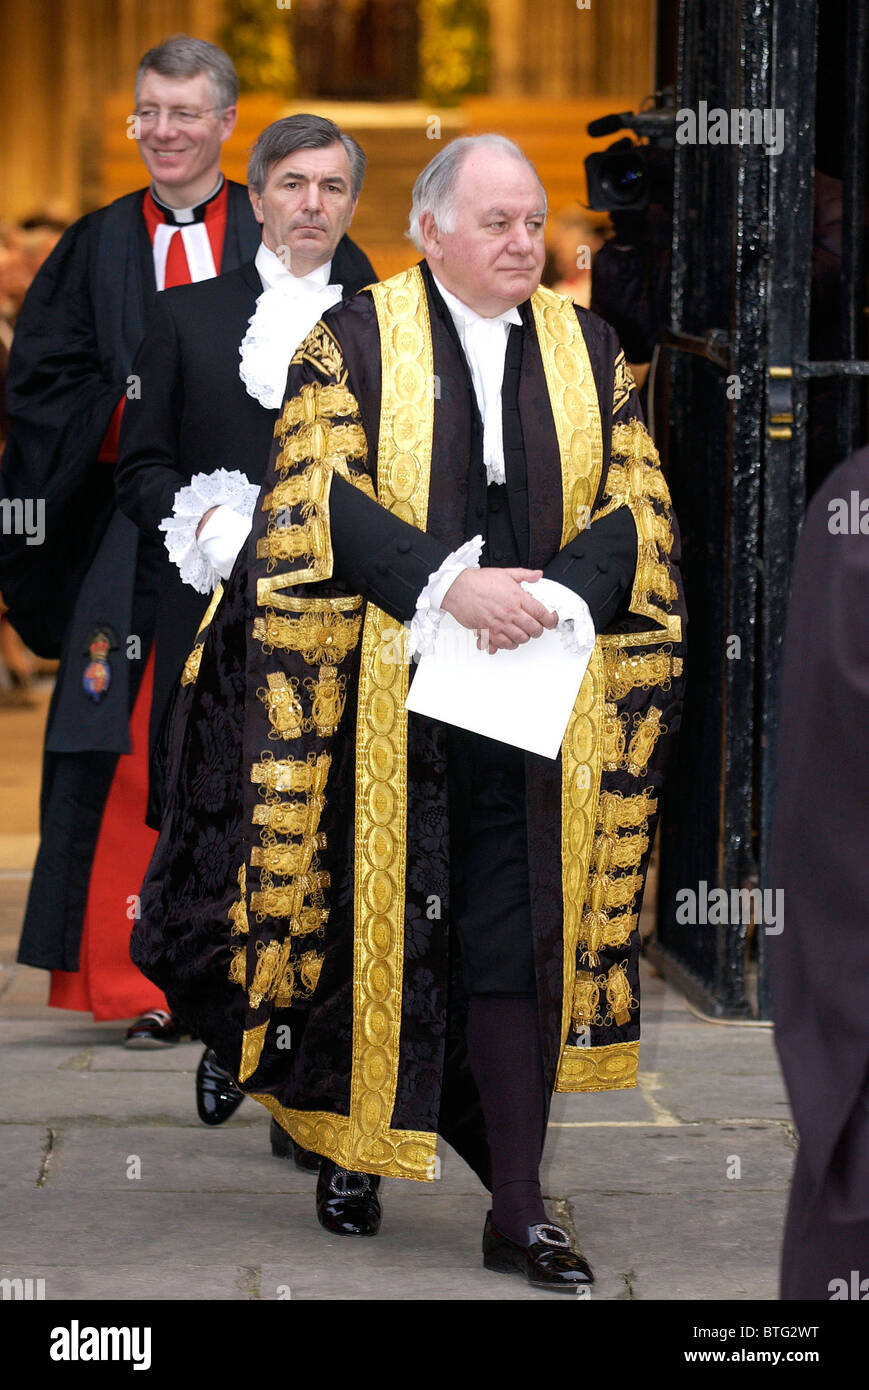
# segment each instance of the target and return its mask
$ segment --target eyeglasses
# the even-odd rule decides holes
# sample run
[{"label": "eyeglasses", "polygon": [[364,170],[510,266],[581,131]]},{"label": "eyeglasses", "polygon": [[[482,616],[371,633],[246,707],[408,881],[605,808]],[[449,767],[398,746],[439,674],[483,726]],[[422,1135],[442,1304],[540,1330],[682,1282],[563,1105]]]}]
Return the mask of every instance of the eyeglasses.
[{"label": "eyeglasses", "polygon": [[[222,111],[226,108],[213,107],[195,111],[177,108],[169,108],[166,112],[170,122],[189,126],[196,123],[209,114],[216,111]],[[132,114],[141,127],[154,125],[158,120],[164,109],[150,108],[135,110]]]}]

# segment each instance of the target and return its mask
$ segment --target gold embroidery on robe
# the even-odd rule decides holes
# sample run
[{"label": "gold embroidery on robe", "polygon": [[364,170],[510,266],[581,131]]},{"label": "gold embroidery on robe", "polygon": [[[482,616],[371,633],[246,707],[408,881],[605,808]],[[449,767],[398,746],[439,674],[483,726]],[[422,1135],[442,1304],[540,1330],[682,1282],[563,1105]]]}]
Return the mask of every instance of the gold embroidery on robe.
[{"label": "gold embroidery on robe", "polygon": [[241,1057],[239,1072],[239,1081],[243,1083],[254,1073],[258,1065],[264,1043],[268,1025],[267,1023],[245,1031],[242,1038]]},{"label": "gold embroidery on robe", "polygon": [[291,360],[292,366],[307,361],[327,375],[338,377],[338,387],[328,388],[335,390],[345,385],[347,373],[344,369],[343,356],[337,343],[323,323],[318,322],[297,349]]},{"label": "gold embroidery on robe", "polygon": [[588,1028],[594,1025],[600,1026],[602,1021],[599,1009],[600,987],[591,974],[584,971],[577,971],[575,982],[571,1018],[573,1029]]},{"label": "gold embroidery on robe", "polygon": [[246,907],[246,866],[243,862],[238,871],[237,879],[240,893],[239,900],[231,905],[227,914],[233,924],[231,931],[232,935],[249,933],[249,925]]},{"label": "gold embroidery on robe", "polygon": [[638,1066],[639,1042],[635,1040],[594,1047],[570,1046],[564,1048],[559,1071],[558,1090],[568,1092],[592,1092],[636,1087]]},{"label": "gold embroidery on robe", "polygon": [[[267,826],[277,834],[288,835],[300,835],[311,831],[311,812],[316,799],[312,798],[306,801],[259,804],[253,808],[252,820],[254,824]],[[324,803],[320,797],[315,823],[319,820],[319,813]]]},{"label": "gold embroidery on robe", "polygon": [[358,644],[362,617],[344,617],[340,613],[326,610],[316,613],[307,613],[294,617],[282,617],[267,610],[265,617],[254,618],[253,637],[262,643],[267,655],[272,648],[301,652],[305,661],[310,664],[341,662]]},{"label": "gold embroidery on robe", "polygon": [[628,748],[627,769],[632,776],[639,777],[644,775],[658,739],[666,730],[666,726],[661,723],[661,710],[653,705],[644,714],[635,716],[634,731]]},{"label": "gold embroidery on robe", "polygon": [[264,868],[270,873],[285,876],[293,876],[299,874],[307,874],[315,851],[325,846],[325,835],[320,834],[313,836],[304,836],[299,844],[277,844],[251,848],[251,867]]},{"label": "gold embroidery on robe", "polygon": [[346,693],[346,676],[338,676],[337,670],[333,665],[324,664],[320,666],[316,681],[310,678],[305,681],[305,686],[311,698],[313,710],[307,727],[315,727],[319,736],[327,737],[333,734],[337,728],[343,711]]},{"label": "gold embroidery on robe", "polygon": [[[345,1165],[389,1175],[432,1179],[435,1134],[391,1129],[398,1077],[404,930],[407,718],[403,703],[407,687],[407,665],[382,657],[395,621],[369,604],[362,635],[356,741],[356,801],[354,887],[353,1043],[349,1116],[288,1110],[266,1094],[256,1096],[298,1141]],[[577,954],[600,791],[605,693],[603,642],[596,645],[569,724],[562,755],[562,883],[565,909],[562,1053],[556,1089],[603,1089],[636,1084],[637,1043],[578,1049],[566,1046],[575,994]],[[412,524],[425,528],[434,415],[432,346],[424,284],[417,268],[372,289],[380,331],[383,391],[377,466],[377,494],[379,502]],[[601,420],[586,344],[571,301],[542,289],[531,300],[561,458],[564,544],[585,524],[598,487],[603,464]],[[272,771],[263,754],[254,778],[272,791],[297,790],[298,774]],[[334,341],[312,345],[309,339],[299,357],[322,367],[324,352],[332,356],[330,371],[344,373],[340,351]],[[304,571],[286,572],[286,584],[331,576],[331,553]],[[270,889],[270,911],[279,895],[291,911],[290,886]]]},{"label": "gold embroidery on robe", "polygon": [[532,297],[531,302],[561,460],[563,509],[562,548],[587,524],[599,484],[603,465],[603,439],[599,405],[588,349],[571,300],[541,286]]},{"label": "gold embroidery on robe", "polygon": [[331,759],[328,754],[322,754],[314,761],[295,761],[287,759],[275,759],[263,753],[260,761],[251,765],[251,782],[261,784],[269,790],[280,792],[312,792],[320,794],[325,786]]},{"label": "gold embroidery on robe", "polygon": [[[604,660],[607,698],[616,701],[624,697],[634,688],[652,689],[659,686],[664,692],[670,690],[673,679],[682,675],[683,660],[672,656],[672,646],[665,646],[655,652],[626,655],[614,647],[604,646]],[[632,640],[639,634],[628,634]]]},{"label": "gold embroidery on robe", "polygon": [[[252,892],[250,896],[250,910],[261,919],[268,917],[290,918],[299,923],[299,931],[308,931],[314,929],[307,925],[313,918],[304,916],[302,909],[305,896],[321,893],[324,888],[329,886],[329,875],[325,870],[297,875],[290,885],[272,886]],[[325,909],[314,909],[321,913]],[[303,921],[307,924],[301,927]]]},{"label": "gold embroidery on robe", "polygon": [[262,687],[257,690],[257,695],[264,703],[272,729],[269,736],[288,740],[300,737],[302,731],[304,716],[298,693],[298,681],[295,677],[288,680],[283,672],[267,674],[268,688]]},{"label": "gold embroidery on robe", "polygon": [[616,704],[608,701],[605,705],[603,765],[605,769],[610,771],[618,769],[623,765],[626,743],[626,734],[625,729],[627,716],[618,714]]},{"label": "gold embroidery on robe", "polygon": [[323,961],[323,957],[310,949],[302,955],[299,968],[299,973],[306,990],[312,993],[318,983]]},{"label": "gold embroidery on robe", "polygon": [[627,961],[612,966],[607,974],[604,987],[613,1019],[617,1025],[622,1026],[630,1021],[630,1011],[638,1009],[638,1001],[633,995],[627,975]]},{"label": "gold embroidery on robe", "polygon": [[636,388],[635,380],[625,358],[624,352],[620,349],[614,365],[613,415],[617,414],[628,400],[630,395]]},{"label": "gold embroidery on robe", "polygon": [[630,612],[649,617],[664,630],[664,635],[676,641],[681,640],[681,619],[669,611],[677,592],[667,563],[673,537],[667,518],[656,509],[656,504],[668,514],[671,506],[669,492],[661,469],[658,451],[640,420],[614,426],[612,434],[612,452],[614,460],[609,469],[605,504],[595,512],[594,520],[622,505],[628,505],[634,517],[638,538],[637,566],[629,605]]}]

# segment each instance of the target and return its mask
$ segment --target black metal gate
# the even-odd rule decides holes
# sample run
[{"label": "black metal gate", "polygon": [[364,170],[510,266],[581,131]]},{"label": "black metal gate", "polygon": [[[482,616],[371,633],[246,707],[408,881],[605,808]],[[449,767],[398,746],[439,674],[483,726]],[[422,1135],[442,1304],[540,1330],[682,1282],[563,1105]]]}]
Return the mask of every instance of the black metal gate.
[{"label": "black metal gate", "polygon": [[[766,1014],[765,937],[761,900],[734,891],[762,886],[769,838],[776,745],[777,670],[792,558],[808,491],[866,438],[866,229],[869,30],[866,0],[681,0],[676,109],[695,113],[694,142],[676,143],[670,327],[662,354],[669,395],[667,454],[671,488],[681,525],[689,618],[688,693],[680,745],[662,814],[657,936],[648,953],[706,1011],[723,1015]],[[709,895],[723,887],[728,897],[712,912]]]}]

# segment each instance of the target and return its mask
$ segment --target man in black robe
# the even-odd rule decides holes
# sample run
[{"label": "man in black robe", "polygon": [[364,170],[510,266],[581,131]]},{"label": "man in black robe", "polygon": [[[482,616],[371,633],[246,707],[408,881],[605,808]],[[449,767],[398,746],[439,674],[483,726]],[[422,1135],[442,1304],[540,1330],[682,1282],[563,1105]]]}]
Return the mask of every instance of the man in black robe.
[{"label": "man in black robe", "polygon": [[867,830],[866,767],[862,739],[869,709],[869,449],[864,448],[831,472],[811,501],[797,550],[783,652],[777,786],[768,884],[783,893],[783,930],[768,939],[775,1038],[799,1137],[782,1250],[780,1294],[786,1301],[869,1298],[869,864],[865,843]]},{"label": "man in black robe", "polygon": [[[248,186],[263,238],[253,261],[212,280],[159,295],[132,370],[142,390],[125,408],[116,478],[119,506],[149,540],[165,543],[174,564],[167,560],[161,573],[155,634],[156,663],[151,718],[152,750],[172,692],[191,650],[209,596],[220,579],[226,579],[249,528],[254,502],[267,465],[291,356],[323,312],[376,279],[371,263],[346,235],[364,178],[365,156],[358,144],[327,119],[302,113],[274,122],[259,136],[251,155]],[[209,1053],[197,1072],[197,1104],[204,1122],[220,1123],[243,1098]],[[152,774],[151,823],[159,827],[160,789]]]},{"label": "man in black robe", "polygon": [[161,995],[129,962],[128,943],[138,878],[146,866],[156,837],[143,820],[147,793],[147,747],[158,592],[167,561],[159,540],[144,535],[116,508],[113,476],[121,414],[140,389],[131,369],[149,308],[163,287],[203,280],[251,261],[261,238],[245,187],[226,181],[220,171],[221,148],[236,124],[237,79],[230,59],[216,46],[180,35],[146,54],[139,65],[131,130],[153,183],[81,218],[68,230],[33,282],[19,316],[7,381],[9,432],[2,468],[3,495],[37,505],[44,519],[45,543],[31,546],[25,536],[3,536],[0,588],[20,635],[40,656],[60,656],[60,667],[48,719],[41,803],[41,840],[23,929],[19,961],[53,971],[50,1004],[89,1011],[99,1020],[144,1015],[128,1032],[128,1041],[139,1046],[174,1042],[180,1033]]},{"label": "man in black robe", "polygon": [[[410,232],[427,259],[326,314],[294,355],[272,458],[248,538],[206,636],[159,839],[130,946],[141,968],[164,987],[246,1091],[260,1101],[294,1140],[322,1156],[316,1206],[323,1226],[347,1234],[373,1234],[381,1221],[377,1190],[382,1175],[432,1180],[438,1133],[463,1156],[494,1194],[483,1238],[486,1267],[523,1272],[535,1286],[574,1290],[593,1276],[563,1230],[546,1220],[538,1172],[551,1093],[635,1086],[639,1048],[638,915],[667,752],[679,721],[683,621],[674,522],[656,451],[640,420],[634,385],[612,329],[568,299],[540,288],[546,196],[519,148],[493,135],[449,144],[416,180]],[[559,624],[568,643],[579,627],[591,633],[591,657],[555,760],[406,712],[410,667],[402,626],[422,648],[448,611],[491,653],[514,649]]]}]

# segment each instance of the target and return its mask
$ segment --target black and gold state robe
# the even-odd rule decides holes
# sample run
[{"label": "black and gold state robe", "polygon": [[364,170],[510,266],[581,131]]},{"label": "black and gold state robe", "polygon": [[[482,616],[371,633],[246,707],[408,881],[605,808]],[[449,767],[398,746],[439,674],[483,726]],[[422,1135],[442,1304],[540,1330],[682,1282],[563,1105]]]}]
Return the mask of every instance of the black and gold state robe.
[{"label": "black and gold state robe", "polygon": [[[466,364],[431,276],[424,264],[365,291],[324,317],[296,353],[252,532],[188,666],[187,681],[199,669],[183,728],[177,734],[173,788],[133,935],[133,957],[238,1078],[300,1143],[354,1170],[419,1179],[434,1178],[436,1137],[442,1134],[487,1182],[486,1138],[464,1045],[464,996],[450,909],[447,727],[404,710],[411,670],[403,625],[430,570],[477,529],[484,510],[474,472],[474,405]],[[508,494],[519,561],[586,594],[601,629],[557,760],[525,754],[530,895],[536,977],[548,1092],[611,1089],[636,1085],[639,1041],[638,916],[668,749],[677,727],[681,689],[683,620],[675,524],[655,448],[641,421],[632,379],[612,329],[562,296],[540,288],[520,309],[524,326],[507,350],[516,418],[505,432]],[[353,547],[353,533],[374,513],[388,525],[374,547]],[[623,594],[609,560],[629,532],[631,559]],[[517,440],[524,476],[518,480],[509,440]]]}]

